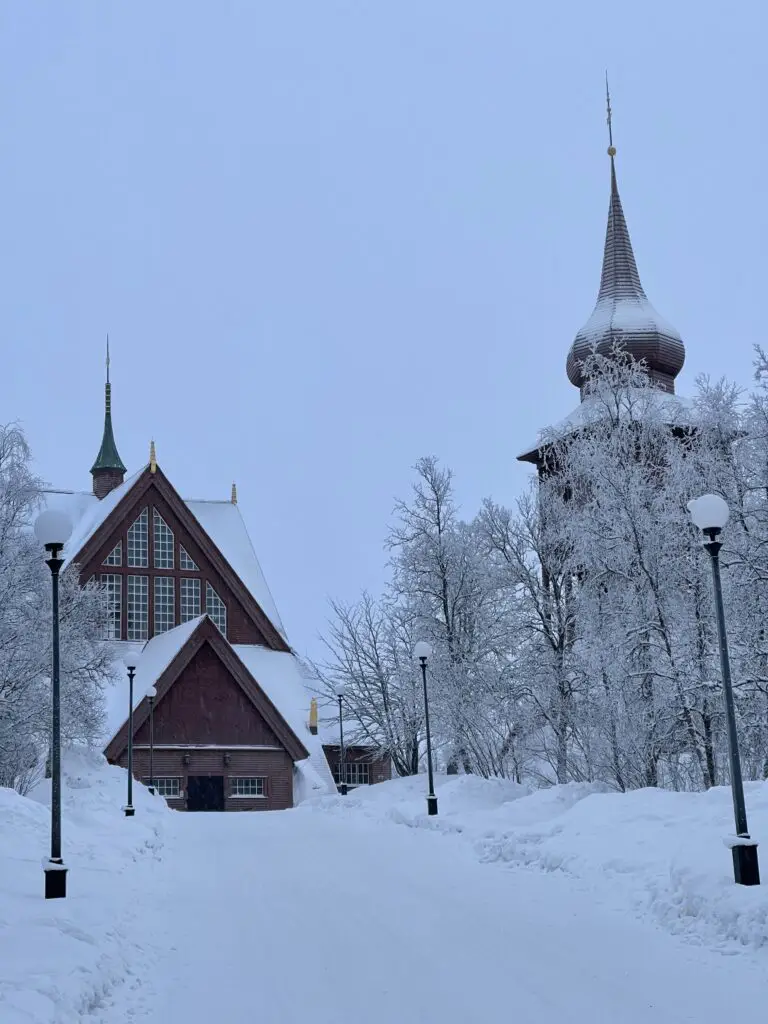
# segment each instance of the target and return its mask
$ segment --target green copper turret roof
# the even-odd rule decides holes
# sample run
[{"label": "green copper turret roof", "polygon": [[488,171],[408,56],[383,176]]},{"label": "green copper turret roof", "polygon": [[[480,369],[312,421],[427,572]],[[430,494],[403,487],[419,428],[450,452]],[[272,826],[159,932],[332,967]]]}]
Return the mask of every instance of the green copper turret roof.
[{"label": "green copper turret roof", "polygon": [[107,338],[107,377],[105,387],[105,417],[102,443],[95,461],[91,469],[91,473],[103,470],[115,470],[125,473],[126,469],[119,455],[114,438],[111,415],[111,385],[109,379],[109,343]]}]

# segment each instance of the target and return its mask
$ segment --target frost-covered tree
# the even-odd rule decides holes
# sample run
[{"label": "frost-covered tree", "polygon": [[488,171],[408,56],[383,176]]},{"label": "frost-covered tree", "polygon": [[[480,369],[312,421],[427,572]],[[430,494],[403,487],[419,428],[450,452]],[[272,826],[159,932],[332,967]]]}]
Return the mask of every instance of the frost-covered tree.
[{"label": "frost-covered tree", "polygon": [[[746,396],[727,382],[698,381],[693,401],[682,402],[654,387],[644,369],[617,348],[607,356],[593,355],[585,365],[586,400],[562,428],[542,437],[543,473],[512,510],[487,500],[473,521],[462,520],[454,502],[451,475],[433,459],[421,459],[411,499],[398,503],[390,535],[391,583],[384,599],[338,615],[329,643],[341,678],[354,678],[344,646],[353,634],[394,635],[398,622],[407,624],[398,667],[412,680],[408,646],[419,636],[434,646],[431,679],[437,749],[446,767],[539,782],[602,781],[620,790],[651,785],[698,789],[726,782],[727,756],[709,563],[685,507],[690,498],[710,490],[724,495],[732,510],[721,555],[744,769],[748,778],[768,776],[768,359],[758,352],[756,392]],[[382,705],[381,687],[363,696],[358,717]]]},{"label": "frost-covered tree", "polygon": [[[0,428],[0,784],[23,789],[33,781],[44,762],[50,733],[51,591],[50,574],[38,544],[30,528],[41,503],[41,483],[31,471],[29,450],[23,432],[16,424]],[[79,587],[75,566],[62,573],[60,592],[62,710],[62,734],[64,741],[93,741],[100,733],[103,717],[102,685],[110,670],[110,650],[103,640],[105,620],[105,597],[96,585]]]}]

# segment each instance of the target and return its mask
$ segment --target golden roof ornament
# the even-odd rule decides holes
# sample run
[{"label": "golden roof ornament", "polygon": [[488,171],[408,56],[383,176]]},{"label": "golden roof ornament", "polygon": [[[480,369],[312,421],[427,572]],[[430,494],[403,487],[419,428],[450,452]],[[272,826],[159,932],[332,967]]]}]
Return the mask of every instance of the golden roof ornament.
[{"label": "golden roof ornament", "polygon": [[154,439],[150,441],[150,460],[149,467],[152,474],[156,473],[157,469],[156,451]]},{"label": "golden roof ornament", "polygon": [[310,702],[309,721],[309,729],[311,734],[316,735],[318,731],[318,711],[317,700],[313,697]]}]

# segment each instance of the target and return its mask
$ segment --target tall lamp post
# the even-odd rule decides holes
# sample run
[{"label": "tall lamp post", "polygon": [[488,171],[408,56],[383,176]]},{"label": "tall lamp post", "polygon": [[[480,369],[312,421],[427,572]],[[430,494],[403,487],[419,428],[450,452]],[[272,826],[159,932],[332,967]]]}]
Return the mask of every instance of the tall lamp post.
[{"label": "tall lamp post", "polygon": [[343,724],[343,701],[346,691],[346,687],[343,683],[339,683],[335,688],[335,692],[338,700],[339,710],[340,752],[340,762],[339,766],[340,776],[340,782],[339,791],[341,795],[347,795],[348,790],[346,778],[346,769],[344,739]]},{"label": "tall lamp post", "polygon": [[434,789],[433,767],[428,699],[427,674],[427,663],[432,654],[432,648],[426,641],[419,641],[414,648],[414,658],[420,663],[423,685],[427,755],[429,791],[427,797],[427,815],[438,815],[438,804]]},{"label": "tall lamp post", "polygon": [[154,723],[153,719],[154,713],[154,704],[157,693],[157,688],[153,685],[147,691],[146,695],[149,702],[149,771],[150,783],[148,788],[150,793],[154,795],[155,791],[154,764]]},{"label": "tall lamp post", "polygon": [[704,545],[711,558],[716,613],[728,740],[730,774],[736,831],[736,842],[732,847],[735,883],[755,886],[760,883],[757,843],[750,839],[748,827],[737,732],[720,572],[719,554],[722,544],[719,537],[729,517],[729,508],[724,499],[718,495],[706,494],[687,503],[693,523],[701,529],[706,539]]},{"label": "tall lamp post", "polygon": [[137,658],[133,652],[129,652],[123,656],[123,663],[127,671],[129,684],[128,689],[129,698],[128,707],[128,755],[127,802],[124,808],[125,816],[135,816],[135,810],[132,799],[133,793],[133,692]]},{"label": "tall lamp post", "polygon": [[63,863],[61,845],[61,725],[60,696],[59,578],[59,574],[63,563],[62,550],[72,531],[71,522],[65,514],[56,510],[47,510],[39,515],[34,525],[35,535],[48,553],[47,563],[51,573],[52,589],[52,721],[51,744],[51,850],[49,859],[45,868],[45,899],[66,898],[66,878],[67,870]]}]

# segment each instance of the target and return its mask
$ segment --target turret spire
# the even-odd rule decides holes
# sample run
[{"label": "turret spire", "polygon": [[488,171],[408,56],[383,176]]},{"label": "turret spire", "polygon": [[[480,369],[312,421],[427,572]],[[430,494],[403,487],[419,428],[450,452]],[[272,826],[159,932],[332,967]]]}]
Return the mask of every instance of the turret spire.
[{"label": "turret spire", "polygon": [[664,391],[674,392],[674,380],[684,363],[685,349],[679,333],[657,313],[645,294],[640,279],[618,188],[615,164],[616,149],[613,143],[612,112],[608,80],[606,73],[606,96],[609,142],[608,153],[611,164],[610,198],[600,286],[596,305],[590,318],[577,334],[569,353],[566,366],[569,380],[581,389],[584,398],[582,365],[594,348],[603,355],[609,354],[616,342],[622,344],[625,351],[637,360],[644,360],[652,381]]},{"label": "turret spire", "polygon": [[123,482],[126,470],[117,450],[113,432],[111,413],[111,386],[109,374],[110,366],[109,339],[107,334],[106,359],[105,407],[104,430],[100,449],[91,471],[93,478],[93,492],[101,499],[113,489]]}]

